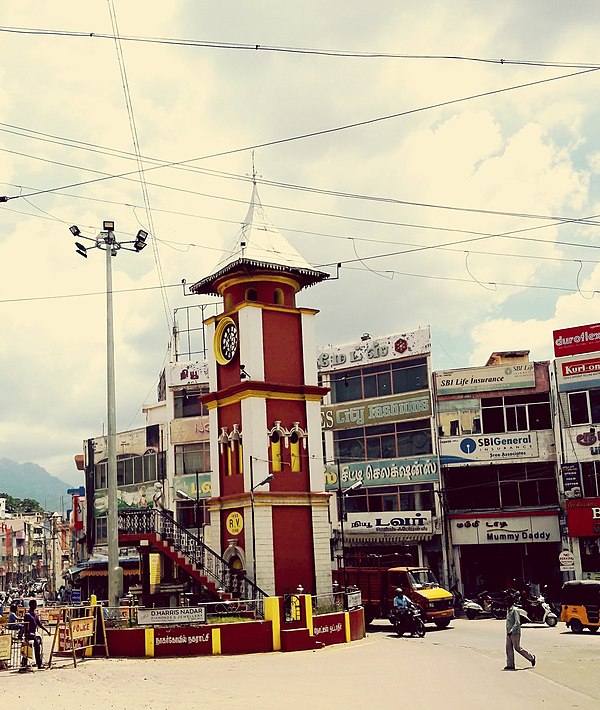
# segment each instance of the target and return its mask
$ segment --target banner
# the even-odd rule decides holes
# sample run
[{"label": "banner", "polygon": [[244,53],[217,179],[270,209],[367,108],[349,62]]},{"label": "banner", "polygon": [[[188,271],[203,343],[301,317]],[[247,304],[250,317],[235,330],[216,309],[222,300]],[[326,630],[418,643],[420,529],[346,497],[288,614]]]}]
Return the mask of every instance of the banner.
[{"label": "banner", "polygon": [[437,395],[441,396],[445,395],[462,394],[477,392],[485,392],[535,387],[535,369],[533,361],[508,365],[502,365],[477,368],[469,368],[440,371],[434,373]]},{"label": "banner", "polygon": [[600,323],[592,324],[567,328],[553,331],[554,349],[555,358],[590,352],[600,351]]}]

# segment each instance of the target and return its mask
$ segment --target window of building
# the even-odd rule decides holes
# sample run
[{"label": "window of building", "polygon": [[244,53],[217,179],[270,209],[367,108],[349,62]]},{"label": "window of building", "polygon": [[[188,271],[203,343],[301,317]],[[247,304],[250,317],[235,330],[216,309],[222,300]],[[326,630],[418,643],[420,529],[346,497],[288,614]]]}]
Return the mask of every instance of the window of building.
[{"label": "window of building", "polygon": [[210,457],[210,447],[209,442],[198,442],[189,444],[175,445],[175,474],[178,475],[210,472],[211,468]]},{"label": "window of building", "polygon": [[447,469],[445,479],[448,506],[452,510],[474,510],[546,507],[558,505],[558,494],[553,463],[537,463],[535,464],[507,464],[500,466],[480,466],[467,468]]},{"label": "window of building", "polygon": [[499,433],[536,430],[552,429],[552,421],[549,392],[525,395],[485,398],[481,400],[481,413],[482,433]]},{"label": "window of building", "polygon": [[184,388],[174,392],[174,417],[179,418],[199,416],[205,416],[209,413],[206,406],[201,404],[198,397],[209,392],[209,387],[208,382],[191,388]]},{"label": "window of building", "polygon": [[600,389],[592,389],[584,391],[569,393],[569,406],[571,422],[572,425],[585,424],[600,424]]},{"label": "window of building", "polygon": [[275,288],[274,291],[273,302],[277,305],[283,305],[284,303],[284,294],[282,289],[280,288]]},{"label": "window of building", "polygon": [[344,506],[345,512],[381,512],[427,510],[433,512],[433,484],[417,484],[412,486],[389,486],[363,487],[349,493],[344,500]]},{"label": "window of building", "polygon": [[245,295],[245,300],[247,301],[251,301],[256,302],[258,299],[257,291],[252,288],[250,288],[246,290]]},{"label": "window of building", "polygon": [[107,542],[108,533],[107,532],[107,516],[103,516],[95,518],[95,539],[96,543],[103,543]]},{"label": "window of building", "polygon": [[429,419],[407,421],[339,431],[334,431],[334,457],[344,463],[353,461],[378,460],[418,456],[432,453],[432,446],[431,425]]},{"label": "window of building", "polygon": [[[139,484],[164,478],[165,466],[165,453],[150,450],[141,456],[133,455],[117,459],[117,486]],[[108,488],[107,461],[103,461],[95,465],[95,486],[96,490]]]},{"label": "window of building", "polygon": [[581,462],[581,468],[583,492],[584,497],[600,497],[600,462]]},{"label": "window of building", "polygon": [[428,371],[426,358],[417,358],[409,360],[395,361],[383,364],[363,367],[341,373],[331,373],[330,385],[331,389],[332,403],[336,403],[366,399],[428,389]]},{"label": "window of building", "polygon": [[443,437],[450,437],[466,435],[481,434],[481,408],[479,399],[463,399],[461,400],[442,400],[437,403],[439,435]]}]

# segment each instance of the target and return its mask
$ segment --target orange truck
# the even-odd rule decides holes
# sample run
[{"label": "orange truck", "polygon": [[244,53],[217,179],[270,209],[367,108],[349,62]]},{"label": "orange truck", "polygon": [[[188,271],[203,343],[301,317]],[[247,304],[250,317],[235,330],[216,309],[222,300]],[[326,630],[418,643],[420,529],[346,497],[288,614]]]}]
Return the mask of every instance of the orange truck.
[{"label": "orange truck", "polygon": [[397,588],[401,588],[406,595],[420,608],[424,623],[433,623],[439,628],[446,628],[454,617],[453,595],[439,585],[432,571],[427,567],[403,566],[386,568],[378,567],[360,566],[337,570],[334,574],[335,579],[342,588],[345,581],[349,588],[354,587],[360,589],[365,615],[365,621],[368,625],[375,618],[386,618],[393,605],[393,601]]}]

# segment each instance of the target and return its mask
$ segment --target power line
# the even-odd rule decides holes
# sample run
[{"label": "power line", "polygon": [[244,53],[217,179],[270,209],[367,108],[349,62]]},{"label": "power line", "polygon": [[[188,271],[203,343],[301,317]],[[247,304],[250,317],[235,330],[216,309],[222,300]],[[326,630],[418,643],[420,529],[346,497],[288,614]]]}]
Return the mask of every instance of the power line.
[{"label": "power line", "polygon": [[[322,56],[342,58],[369,59],[435,60],[470,62],[499,65],[508,65],[562,68],[600,68],[599,63],[565,62],[554,61],[475,57],[463,55],[423,54],[409,54],[374,51],[364,51],[268,45],[252,43],[238,43],[176,38],[133,36],[119,35],[119,41],[128,42],[201,48],[261,52]],[[1,33],[80,38],[93,40],[100,39],[114,40],[117,36],[106,33],[0,26]]]},{"label": "power line", "polygon": [[[169,162],[145,168],[147,171],[190,164],[202,160],[245,152],[331,134],[398,118],[438,108],[442,108],[464,102],[540,85],[564,79],[571,78],[598,71],[598,67],[547,78],[487,91],[468,96],[437,103],[388,115],[351,123],[331,128],[318,130],[284,138],[271,140],[248,146],[221,151],[189,159]],[[89,180],[37,191],[26,195],[10,196],[0,196],[0,202],[6,202],[10,200],[50,193],[60,190],[75,188],[117,178],[129,177],[139,171],[135,170]]]}]

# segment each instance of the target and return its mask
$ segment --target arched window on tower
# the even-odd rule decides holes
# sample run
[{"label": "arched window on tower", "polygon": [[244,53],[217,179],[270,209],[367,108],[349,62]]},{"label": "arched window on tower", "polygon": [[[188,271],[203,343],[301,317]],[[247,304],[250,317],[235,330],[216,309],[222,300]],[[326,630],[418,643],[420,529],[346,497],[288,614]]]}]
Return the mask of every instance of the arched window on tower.
[{"label": "arched window on tower", "polygon": [[301,472],[301,446],[306,450],[307,442],[307,432],[302,429],[299,425],[299,422],[294,422],[289,434],[291,467],[292,472]]},{"label": "arched window on tower", "polygon": [[287,449],[288,443],[288,439],[289,433],[281,425],[281,421],[276,421],[274,426],[268,433],[269,437],[270,449],[269,456],[272,472],[280,472],[282,469],[282,440]]},{"label": "arched window on tower", "polygon": [[233,298],[232,294],[228,293],[227,293],[225,297],[225,301],[224,305],[225,311],[230,311],[233,306]]},{"label": "arched window on tower", "polygon": [[252,301],[256,302],[258,299],[257,291],[252,288],[250,288],[246,290],[245,295],[245,300],[248,301]]},{"label": "arched window on tower", "polygon": [[284,297],[283,290],[280,288],[275,288],[274,292],[274,296],[273,300],[274,304],[279,305],[284,305]]}]

